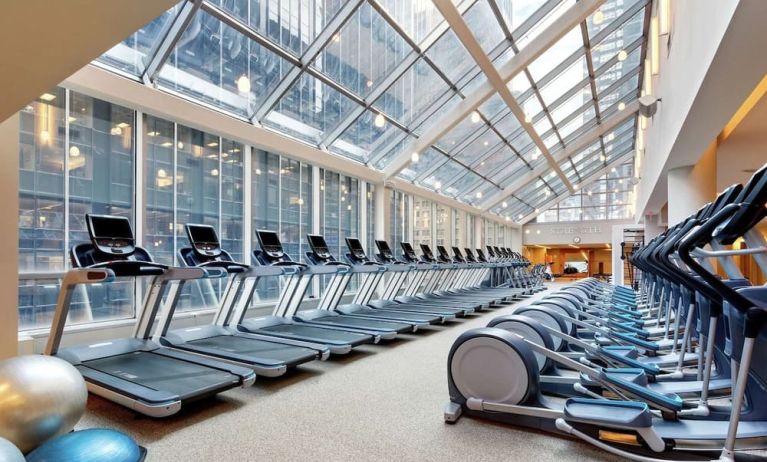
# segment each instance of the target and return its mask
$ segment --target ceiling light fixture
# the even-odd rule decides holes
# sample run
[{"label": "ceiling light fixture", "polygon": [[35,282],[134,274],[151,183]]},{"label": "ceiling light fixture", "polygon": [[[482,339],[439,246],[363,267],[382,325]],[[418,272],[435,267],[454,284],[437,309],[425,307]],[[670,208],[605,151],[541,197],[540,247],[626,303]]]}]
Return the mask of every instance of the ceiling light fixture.
[{"label": "ceiling light fixture", "polygon": [[503,201],[505,202],[502,202],[502,208],[506,208],[508,206],[507,202]]},{"label": "ceiling light fixture", "polygon": [[477,123],[480,122],[481,118],[479,113],[477,111],[473,111],[471,114],[471,120],[473,123]]},{"label": "ceiling light fixture", "polygon": [[374,124],[375,126],[381,128],[385,126],[386,120],[384,116],[380,113],[379,113],[375,116],[374,120]]},{"label": "ceiling light fixture", "polygon": [[618,61],[620,61],[621,62],[626,60],[628,56],[628,53],[624,50],[620,50],[617,56]]},{"label": "ceiling light fixture", "polygon": [[215,168],[211,170],[211,176],[216,177],[219,175],[219,170]]},{"label": "ceiling light fixture", "polygon": [[80,156],[81,153],[78,147],[76,146],[71,146],[69,150],[69,153],[71,157],[76,157]]},{"label": "ceiling light fixture", "polygon": [[54,101],[52,100],[56,99],[56,95],[55,95],[48,93],[44,93],[38,98],[40,99],[47,102]]},{"label": "ceiling light fixture", "polygon": [[249,93],[251,90],[251,84],[250,80],[247,75],[243,74],[236,80],[236,84],[237,88],[240,93]]},{"label": "ceiling light fixture", "polygon": [[532,120],[531,116],[530,115],[526,113],[524,118],[524,122],[529,124]]},{"label": "ceiling light fixture", "polygon": [[592,17],[592,21],[594,25],[599,25],[603,23],[604,19],[604,14],[601,10],[597,10],[593,15]]},{"label": "ceiling light fixture", "polygon": [[437,190],[441,189],[442,185],[440,181],[435,181],[434,185],[436,190]]},{"label": "ceiling light fixture", "polygon": [[417,152],[413,152],[411,155],[411,161],[414,163],[418,162],[420,158],[419,153]]},{"label": "ceiling light fixture", "polygon": [[481,199],[483,196],[482,192],[480,191],[478,192],[477,192],[475,196],[476,196],[477,199]]},{"label": "ceiling light fixture", "polygon": [[620,102],[618,105],[618,110],[621,111],[625,109],[626,105],[624,102]]}]

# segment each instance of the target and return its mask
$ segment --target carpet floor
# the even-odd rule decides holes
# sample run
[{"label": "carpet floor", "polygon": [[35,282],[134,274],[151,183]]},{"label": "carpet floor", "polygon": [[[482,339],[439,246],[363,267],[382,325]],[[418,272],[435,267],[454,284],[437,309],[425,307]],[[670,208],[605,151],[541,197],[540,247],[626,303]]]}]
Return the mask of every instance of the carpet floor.
[{"label": "carpet floor", "polygon": [[227,391],[216,398],[192,405],[175,416],[158,420],[143,417],[97,397],[90,396],[87,413],[79,427],[111,427],[127,432],[149,450],[148,461],[197,461],[294,460],[337,461],[386,460],[419,461],[429,460],[492,461],[615,461],[619,460],[580,442],[533,431],[519,429],[472,418],[463,418],[455,425],[444,424],[441,410],[447,399],[446,361],[452,342],[465,330],[483,326],[497,315],[510,313],[519,304],[476,315],[379,345],[365,346],[346,356],[305,365],[279,379],[260,378],[252,388]]}]

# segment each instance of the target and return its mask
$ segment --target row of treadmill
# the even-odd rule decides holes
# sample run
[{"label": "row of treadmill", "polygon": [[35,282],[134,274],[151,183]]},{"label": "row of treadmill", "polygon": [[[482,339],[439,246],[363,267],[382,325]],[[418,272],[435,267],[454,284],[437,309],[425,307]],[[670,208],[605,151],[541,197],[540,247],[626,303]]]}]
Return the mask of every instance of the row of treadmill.
[{"label": "row of treadmill", "polygon": [[[335,259],[322,235],[307,235],[310,250],[305,253],[305,263],[294,261],[284,250],[277,232],[262,230],[255,231],[259,249],[252,252],[252,265],[236,261],[221,246],[213,226],[189,223],[185,226],[190,245],[178,252],[179,267],[156,263],[147,251],[136,244],[130,222],[126,217],[89,214],[85,216],[90,241],[74,245],[70,250],[72,269],[64,276],[45,353],[68,360],[83,374],[90,392],[154,418],[175,414],[186,404],[233,388],[251,386],[258,376],[279,377],[298,365],[347,353],[359,345],[378,343],[434,325],[446,323],[474,312],[500,306],[541,289],[542,271],[528,271],[530,263],[508,249],[488,247],[488,256],[481,250],[453,248],[453,256],[441,245],[437,256],[424,244],[419,258],[410,243],[401,243],[403,259],[398,259],[386,241],[377,241],[377,260],[369,259],[359,239],[348,238],[345,262]],[[64,347],[60,346],[76,288],[91,284],[106,284],[127,278],[146,278],[145,296],[131,337]],[[186,282],[209,283],[226,280],[212,324],[182,328],[170,328]],[[271,316],[249,316],[257,299],[259,280],[278,277],[282,289]],[[314,308],[306,309],[305,297],[318,278],[325,286]],[[347,290],[355,277],[359,285],[350,302]]]},{"label": "row of treadmill", "polygon": [[454,423],[463,413],[573,437],[625,459],[644,461],[667,460],[754,460],[751,451],[767,448],[767,363],[759,359],[767,354],[767,287],[749,282],[740,269],[756,266],[767,275],[767,242],[758,228],[767,215],[767,164],[744,185],[733,185],[684,221],[673,226],[631,255],[631,263],[642,273],[640,290],[587,279],[552,293],[493,320],[486,327],[465,332],[453,343],[448,360],[449,402],[444,411],[445,421]]}]

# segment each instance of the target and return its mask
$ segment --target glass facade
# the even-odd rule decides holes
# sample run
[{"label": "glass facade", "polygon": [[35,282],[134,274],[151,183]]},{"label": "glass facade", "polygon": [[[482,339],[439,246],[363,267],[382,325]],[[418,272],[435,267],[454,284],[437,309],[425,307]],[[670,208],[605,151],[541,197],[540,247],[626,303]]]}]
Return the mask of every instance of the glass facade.
[{"label": "glass facade", "polygon": [[612,169],[607,173],[575,194],[570,196],[536,217],[537,223],[630,219],[634,217],[633,198],[634,193],[633,179],[633,162],[628,162]]},{"label": "glass facade", "polygon": [[[184,0],[99,58],[99,64],[249,122],[255,122],[272,130],[372,168],[385,169],[393,159],[410,156],[409,147],[440,118],[434,116],[448,112],[487,80],[459,39],[429,0],[306,0],[204,0],[198,4]],[[476,206],[486,206],[484,198],[495,197],[516,177],[548,166],[529,132],[534,129],[552,155],[566,149],[582,135],[635,100],[639,94],[648,13],[647,0],[608,0],[592,15],[566,33],[507,83],[514,97],[525,112],[525,121],[517,120],[497,93],[490,96],[477,110],[419,153],[422,159],[401,171],[398,177],[454,199]],[[571,0],[470,0],[453,3],[491,62],[501,67],[576,3]],[[165,60],[154,54],[162,40],[173,47]],[[169,26],[174,21],[185,21],[186,26],[175,35]],[[636,125],[628,137],[633,142]]]}]

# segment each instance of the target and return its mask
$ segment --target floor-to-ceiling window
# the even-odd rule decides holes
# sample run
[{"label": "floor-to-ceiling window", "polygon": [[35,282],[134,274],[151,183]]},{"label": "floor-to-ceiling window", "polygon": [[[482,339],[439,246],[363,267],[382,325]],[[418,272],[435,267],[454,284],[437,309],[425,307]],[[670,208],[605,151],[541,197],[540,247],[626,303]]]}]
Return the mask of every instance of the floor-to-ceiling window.
[{"label": "floor-to-ceiling window", "polygon": [[[251,171],[252,186],[251,205],[253,224],[253,234],[250,238],[253,244],[253,249],[259,249],[255,233],[257,229],[271,230],[278,233],[286,253],[295,261],[304,262],[303,254],[307,249],[306,234],[310,233],[312,228],[312,187],[313,183],[311,166],[276,154],[260,150],[254,150]],[[258,292],[258,301],[277,299],[279,293],[279,283],[274,277],[259,282]]]},{"label": "floor-to-ceiling window", "polygon": [[416,248],[422,244],[433,246],[434,227],[433,216],[434,218],[433,202],[429,200],[417,197],[414,197],[413,228],[413,244]]},{"label": "floor-to-ceiling window", "polygon": [[[132,220],[134,212],[134,143],[135,111],[57,87],[43,94],[20,112],[19,269],[20,273],[19,302],[21,329],[45,328],[50,325],[58,292],[58,280],[56,274],[69,268],[68,249],[73,244],[88,240],[84,219],[86,213],[125,215]],[[76,290],[69,322],[75,323],[100,321],[134,316],[133,281],[122,281],[115,284],[84,287]]]},{"label": "floor-to-ceiling window", "polygon": [[401,242],[410,240],[409,229],[411,221],[410,208],[410,198],[408,194],[395,190],[391,192],[390,213],[390,226],[389,235],[390,237],[389,244],[396,256],[402,256],[401,247]]}]

